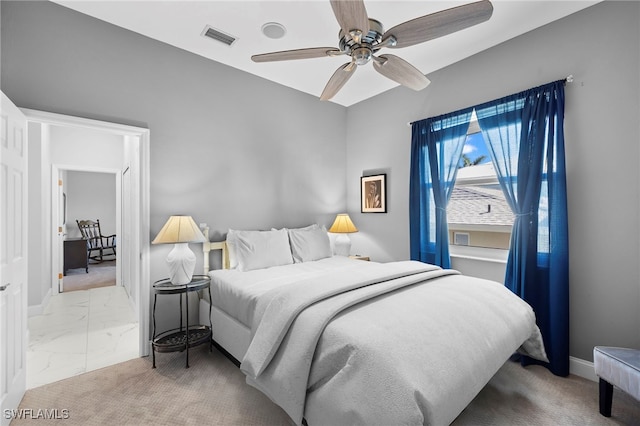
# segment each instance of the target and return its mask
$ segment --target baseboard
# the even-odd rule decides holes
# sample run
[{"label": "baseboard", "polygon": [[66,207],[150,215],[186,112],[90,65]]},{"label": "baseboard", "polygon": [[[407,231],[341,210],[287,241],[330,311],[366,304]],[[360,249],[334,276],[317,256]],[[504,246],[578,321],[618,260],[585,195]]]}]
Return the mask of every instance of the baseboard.
[{"label": "baseboard", "polygon": [[569,357],[570,359],[570,373],[595,382],[598,382],[598,378],[595,372],[593,363],[585,360],[573,357]]},{"label": "baseboard", "polygon": [[28,317],[31,317],[43,314],[44,310],[48,303],[51,296],[51,289],[48,289],[48,290],[41,303],[41,304],[37,305],[29,306],[28,307],[27,313]]}]

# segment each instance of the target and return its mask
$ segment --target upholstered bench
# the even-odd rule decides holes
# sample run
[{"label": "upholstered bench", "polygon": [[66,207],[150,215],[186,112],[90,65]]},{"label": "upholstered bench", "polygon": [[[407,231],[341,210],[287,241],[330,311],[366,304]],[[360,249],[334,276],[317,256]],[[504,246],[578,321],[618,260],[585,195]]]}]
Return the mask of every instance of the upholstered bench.
[{"label": "upholstered bench", "polygon": [[614,385],[640,401],[640,350],[623,348],[612,347],[596,346],[594,349],[594,366],[596,375],[599,377],[599,406],[600,412],[603,416],[610,417],[612,404],[613,390]]}]

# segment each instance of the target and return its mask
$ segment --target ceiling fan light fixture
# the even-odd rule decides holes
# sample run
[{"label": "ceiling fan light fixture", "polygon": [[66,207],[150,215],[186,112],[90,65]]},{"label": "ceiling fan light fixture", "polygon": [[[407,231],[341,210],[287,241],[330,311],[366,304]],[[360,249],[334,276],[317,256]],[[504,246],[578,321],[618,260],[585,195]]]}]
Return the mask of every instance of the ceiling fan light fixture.
[{"label": "ceiling fan light fixture", "polygon": [[373,55],[371,49],[364,47],[360,47],[352,50],[352,57],[357,65],[364,65],[368,63],[371,59]]},{"label": "ceiling fan light fixture", "polygon": [[282,24],[275,22],[269,22],[262,25],[261,30],[264,35],[269,38],[274,39],[279,39],[285,36],[286,32],[286,28]]}]

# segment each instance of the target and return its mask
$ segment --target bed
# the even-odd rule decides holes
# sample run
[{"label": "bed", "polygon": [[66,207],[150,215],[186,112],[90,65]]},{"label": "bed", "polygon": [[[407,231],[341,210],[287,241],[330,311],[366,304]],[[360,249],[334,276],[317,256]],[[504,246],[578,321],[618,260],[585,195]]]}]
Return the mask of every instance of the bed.
[{"label": "bed", "polygon": [[[365,424],[369,425],[412,424],[445,425],[451,423],[515,351],[543,361],[547,360],[532,308],[499,283],[465,276],[456,271],[414,261],[379,263],[332,256],[327,231],[315,224],[304,228],[263,231],[229,231],[226,242],[204,243],[206,273],[211,277],[211,301],[202,298],[200,308],[201,322],[211,312],[214,342],[238,362],[250,385],[256,387],[287,412],[295,424],[324,425]],[[209,251],[222,250],[222,269],[209,271]]]}]

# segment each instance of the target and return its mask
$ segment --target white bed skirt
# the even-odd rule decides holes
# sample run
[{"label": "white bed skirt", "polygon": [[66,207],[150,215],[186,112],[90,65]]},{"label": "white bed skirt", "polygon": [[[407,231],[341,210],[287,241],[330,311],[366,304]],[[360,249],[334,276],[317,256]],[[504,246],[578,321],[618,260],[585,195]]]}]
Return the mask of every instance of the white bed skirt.
[{"label": "white bed skirt", "polygon": [[[213,330],[213,339],[218,344],[237,360],[238,362],[242,361],[251,341],[250,330],[244,325],[216,307],[217,306],[211,306],[211,322]],[[207,300],[201,299],[199,307],[199,320],[201,324],[209,324],[208,316],[210,305]]]}]

